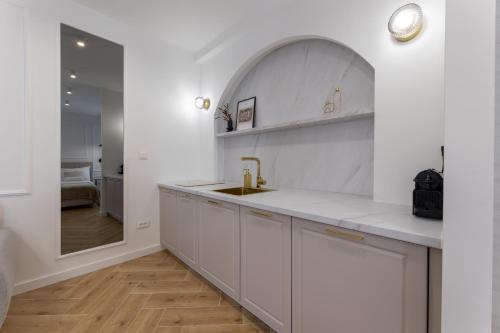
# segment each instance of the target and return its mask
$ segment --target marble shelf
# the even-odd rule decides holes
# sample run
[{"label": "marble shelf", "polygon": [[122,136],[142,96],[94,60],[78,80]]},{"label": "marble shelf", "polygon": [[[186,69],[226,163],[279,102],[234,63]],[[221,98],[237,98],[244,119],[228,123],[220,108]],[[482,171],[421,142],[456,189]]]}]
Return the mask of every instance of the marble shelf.
[{"label": "marble shelf", "polygon": [[268,132],[281,131],[291,129],[325,125],[326,124],[345,122],[374,117],[374,112],[366,113],[350,115],[339,115],[335,114],[322,116],[320,117],[281,123],[237,131],[217,133],[216,138],[224,138],[248,135],[254,135]]}]

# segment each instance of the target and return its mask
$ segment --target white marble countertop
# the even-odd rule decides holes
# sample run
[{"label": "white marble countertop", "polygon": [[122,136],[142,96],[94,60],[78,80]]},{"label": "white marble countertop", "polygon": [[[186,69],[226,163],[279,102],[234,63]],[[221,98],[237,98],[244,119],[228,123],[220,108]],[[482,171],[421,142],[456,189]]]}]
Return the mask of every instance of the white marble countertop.
[{"label": "white marble countertop", "polygon": [[415,217],[411,213],[411,207],[391,204],[377,203],[369,197],[328,192],[292,189],[279,189],[274,191],[244,196],[236,196],[212,191],[218,189],[241,186],[241,184],[229,183],[214,185],[191,187],[176,186],[176,182],[159,183],[160,187],[233,203],[244,206],[273,212],[367,233],[399,240],[434,248],[442,249],[442,222]]}]

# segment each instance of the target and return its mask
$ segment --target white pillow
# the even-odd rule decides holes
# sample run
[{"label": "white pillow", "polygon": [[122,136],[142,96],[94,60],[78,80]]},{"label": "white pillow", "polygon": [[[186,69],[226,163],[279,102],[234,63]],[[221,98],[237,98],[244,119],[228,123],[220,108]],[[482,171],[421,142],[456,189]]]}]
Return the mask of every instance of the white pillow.
[{"label": "white pillow", "polygon": [[87,167],[75,168],[62,168],[61,171],[61,181],[90,181],[90,168],[88,165]]}]

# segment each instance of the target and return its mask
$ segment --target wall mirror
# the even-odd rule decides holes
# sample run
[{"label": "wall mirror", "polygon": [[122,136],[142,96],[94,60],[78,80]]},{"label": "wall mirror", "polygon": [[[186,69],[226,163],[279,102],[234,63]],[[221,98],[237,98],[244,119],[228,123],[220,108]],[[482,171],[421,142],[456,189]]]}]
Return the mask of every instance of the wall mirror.
[{"label": "wall mirror", "polygon": [[61,175],[61,255],[83,251],[124,241],[124,197],[123,156],[124,114],[123,92],[124,80],[124,50],[122,46],[91,34],[62,24],[61,29]]}]

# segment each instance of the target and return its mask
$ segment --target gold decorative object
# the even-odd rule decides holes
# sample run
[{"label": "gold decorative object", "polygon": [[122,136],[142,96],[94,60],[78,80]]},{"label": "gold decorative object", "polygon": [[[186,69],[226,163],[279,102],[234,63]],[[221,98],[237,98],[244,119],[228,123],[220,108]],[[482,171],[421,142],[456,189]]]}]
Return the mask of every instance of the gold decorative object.
[{"label": "gold decorative object", "polygon": [[330,113],[337,112],[335,111],[340,111],[341,107],[341,91],[339,87],[336,87],[329,95],[323,107],[323,111],[325,114]]}]

